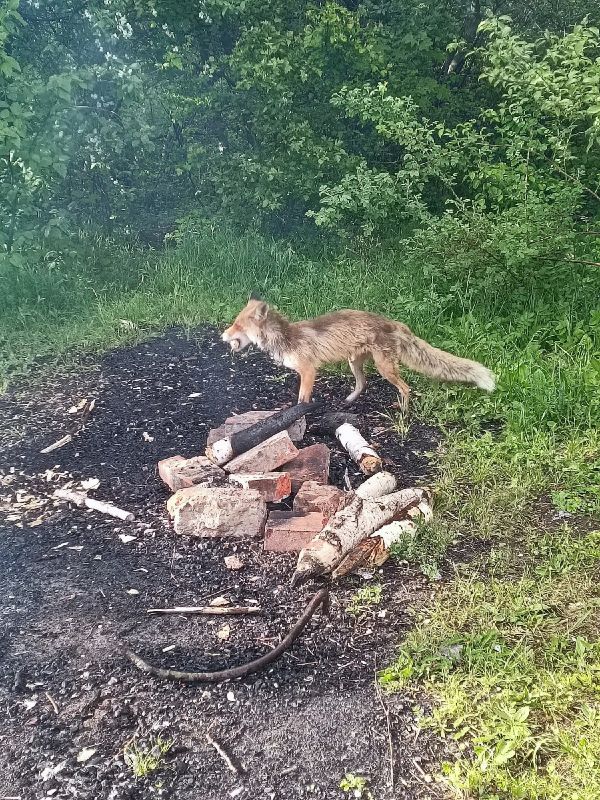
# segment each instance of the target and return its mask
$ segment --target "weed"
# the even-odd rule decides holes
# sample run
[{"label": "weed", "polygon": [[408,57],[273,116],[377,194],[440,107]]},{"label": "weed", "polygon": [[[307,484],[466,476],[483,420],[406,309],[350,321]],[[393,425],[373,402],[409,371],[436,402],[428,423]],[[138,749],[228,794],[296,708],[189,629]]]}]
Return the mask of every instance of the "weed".
[{"label": "weed", "polygon": [[169,752],[173,744],[172,740],[165,740],[159,735],[149,740],[148,744],[144,746],[140,746],[134,741],[126,745],[124,749],[124,761],[130,768],[136,778],[144,778],[155,771],[160,768],[165,755]]},{"label": "weed", "polygon": [[379,604],[381,601],[382,588],[380,584],[371,584],[362,587],[355,593],[346,609],[347,612],[357,616],[369,610],[371,606]]},{"label": "weed", "polygon": [[348,772],[341,781],[340,784],[340,788],[346,793],[359,800],[374,800],[373,796],[368,787],[368,783],[366,778]]}]

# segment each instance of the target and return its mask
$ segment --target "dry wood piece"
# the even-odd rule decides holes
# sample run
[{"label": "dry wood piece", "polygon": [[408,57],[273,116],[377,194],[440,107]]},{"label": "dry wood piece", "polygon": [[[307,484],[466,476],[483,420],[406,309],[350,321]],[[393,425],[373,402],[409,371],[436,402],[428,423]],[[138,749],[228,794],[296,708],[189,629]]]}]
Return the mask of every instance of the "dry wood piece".
[{"label": "dry wood piece", "polygon": [[391,546],[407,537],[413,537],[417,529],[417,520],[428,521],[433,516],[429,498],[408,509],[405,519],[390,522],[380,528],[368,537],[359,542],[350,552],[345,555],[332,573],[332,579],[337,579],[360,569],[368,569],[381,566],[389,558]]},{"label": "dry wood piece", "polygon": [[286,430],[294,422],[320,406],[318,403],[301,403],[289,408],[284,409],[249,427],[217,441],[208,446],[206,450],[207,457],[218,466],[222,466],[237,456],[255,447],[276,434]]},{"label": "dry wood piece", "polygon": [[324,573],[332,573],[343,558],[361,542],[387,523],[405,517],[408,511],[429,496],[424,489],[410,488],[377,498],[363,499],[356,495],[347,506],[340,510],[300,553],[295,573],[292,578],[292,585],[296,586],[308,579]]},{"label": "dry wood piece", "polygon": [[225,763],[230,771],[236,775],[240,775],[241,771],[233,762],[231,758],[221,745],[207,732],[205,735],[208,743],[213,746]]},{"label": "dry wood piece", "polygon": [[394,475],[388,472],[379,472],[365,481],[354,491],[354,495],[364,500],[378,498],[390,494],[396,490],[397,486],[397,480]]},{"label": "dry wood piece", "polygon": [[95,403],[95,399],[87,399],[81,403],[81,415],[78,421],[71,426],[68,433],[57,441],[50,445],[40,451],[41,454],[47,454],[60,448],[71,442],[76,435],[82,430],[85,425],[90,414],[94,407]]},{"label": "dry wood piece", "polygon": [[170,608],[154,608],[146,610],[148,614],[171,614],[194,615],[223,615],[227,616],[257,614],[263,610],[258,606],[203,606],[181,607],[177,606]]},{"label": "dry wood piece", "polygon": [[382,461],[380,457],[364,438],[356,426],[358,419],[356,415],[340,413],[324,414],[317,427],[330,435],[335,436],[364,474],[370,475],[382,470]]},{"label": "dry wood piece", "polygon": [[54,493],[55,498],[69,502],[81,507],[86,507],[104,514],[109,515],[128,522],[134,520],[134,514],[119,508],[109,503],[95,500],[87,497],[84,493],[73,490],[65,489],[57,489]]},{"label": "dry wood piece", "polygon": [[328,588],[322,588],[313,595],[300,618],[281,642],[273,650],[261,657],[238,667],[212,672],[188,672],[156,667],[145,661],[126,647],[122,648],[123,654],[136,666],[141,670],[153,676],[165,679],[191,683],[196,682],[209,682],[216,683],[245,676],[262,669],[279,659],[300,635],[319,606],[323,606],[324,613],[328,614],[329,602]]}]

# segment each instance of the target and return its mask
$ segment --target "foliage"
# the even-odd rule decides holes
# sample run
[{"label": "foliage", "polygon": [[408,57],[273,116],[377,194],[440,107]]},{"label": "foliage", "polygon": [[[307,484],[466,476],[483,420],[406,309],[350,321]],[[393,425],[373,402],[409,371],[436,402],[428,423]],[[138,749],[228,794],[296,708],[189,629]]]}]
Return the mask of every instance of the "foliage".
[{"label": "foliage", "polygon": [[[9,223],[0,243],[4,255],[14,266],[49,237],[57,239],[68,226],[85,225],[161,239],[177,217],[193,212],[205,217],[223,214],[242,226],[259,224],[282,233],[314,222],[336,233],[359,233],[383,238],[427,225],[446,209],[460,217],[465,203],[489,212],[514,206],[548,203],[571,231],[582,205],[588,218],[598,216],[594,180],[598,167],[598,32],[592,24],[577,24],[567,35],[544,3],[536,12],[514,9],[516,29],[502,16],[472,26],[483,14],[458,1],[441,4],[413,0],[301,3],[210,0],[199,14],[193,5],[156,0],[111,0],[87,3],[3,0],[0,21],[0,119],[2,211]],[[460,38],[471,51],[460,74],[445,72],[446,60]],[[540,21],[562,30],[533,42],[530,37]],[[568,14],[575,16],[579,5],[571,1]]]},{"label": "foliage", "polygon": [[[439,731],[458,744],[457,757],[445,765],[446,778],[452,787],[473,797],[561,799],[567,793],[578,800],[592,800],[600,788],[598,721],[598,676],[600,672],[600,650],[597,639],[597,571],[600,558],[600,531],[579,538],[566,526],[538,541],[530,539],[530,562],[520,580],[509,581],[497,566],[492,580],[463,579],[447,590],[428,613],[427,626],[421,625],[407,639],[395,664],[381,673],[380,681],[391,690],[420,679],[441,702],[421,723]],[[512,557],[522,561],[523,553]]]}]

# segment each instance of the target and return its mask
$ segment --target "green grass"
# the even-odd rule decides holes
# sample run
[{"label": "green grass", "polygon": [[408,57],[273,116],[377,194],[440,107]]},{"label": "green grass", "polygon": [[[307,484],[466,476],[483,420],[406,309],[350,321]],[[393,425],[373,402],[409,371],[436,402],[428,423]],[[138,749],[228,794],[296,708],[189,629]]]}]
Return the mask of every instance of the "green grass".
[{"label": "green grass", "polygon": [[[483,361],[498,374],[498,389],[490,396],[472,389],[435,384],[416,375],[408,378],[414,390],[412,418],[441,425],[446,436],[436,458],[435,521],[420,529],[397,555],[420,564],[426,575],[435,579],[451,542],[484,542],[488,554],[460,569],[419,622],[382,678],[390,690],[421,683],[435,700],[435,713],[422,721],[455,742],[457,757],[445,766],[445,779],[458,796],[497,799],[595,800],[600,794],[600,652],[598,642],[598,539],[578,518],[600,514],[600,271],[571,264],[490,282],[480,273],[465,274],[443,263],[425,263],[417,250],[400,242],[396,251],[309,255],[253,237],[210,231],[158,253],[102,243],[79,242],[72,252],[0,277],[0,373],[4,383],[35,368],[44,357],[54,364],[83,350],[98,350],[142,337],[174,324],[186,326],[230,320],[254,289],[295,318],[347,306],[374,310],[400,319],[437,346]],[[559,510],[576,515],[561,529],[551,516]],[[399,420],[400,435],[408,421]]]},{"label": "green grass", "polygon": [[505,557],[499,560],[501,567],[484,576],[473,573],[462,577],[445,590],[402,647],[396,663],[381,673],[380,681],[392,691],[419,681],[438,701],[432,715],[422,723],[457,744],[457,758],[443,766],[449,785],[473,798],[570,798],[593,800],[600,792],[600,591],[600,530],[581,537],[564,528],[536,539],[536,530],[528,530],[529,562],[519,578],[510,577]]}]

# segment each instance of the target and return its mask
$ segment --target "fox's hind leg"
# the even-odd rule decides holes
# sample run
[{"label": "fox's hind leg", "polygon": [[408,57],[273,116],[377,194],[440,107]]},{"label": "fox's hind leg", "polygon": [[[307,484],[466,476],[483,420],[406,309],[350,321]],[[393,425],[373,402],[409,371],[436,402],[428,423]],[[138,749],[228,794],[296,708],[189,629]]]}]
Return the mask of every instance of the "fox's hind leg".
[{"label": "fox's hind leg", "polygon": [[398,365],[393,356],[383,351],[373,351],[373,358],[375,366],[379,373],[398,390],[400,397],[400,407],[403,412],[407,412],[410,392],[410,388],[401,378],[399,372]]},{"label": "fox's hind leg", "polygon": [[368,354],[360,354],[349,360],[349,365],[355,379],[356,384],[353,392],[346,398],[345,402],[349,404],[353,403],[365,389],[366,385],[366,379],[363,366]]}]

